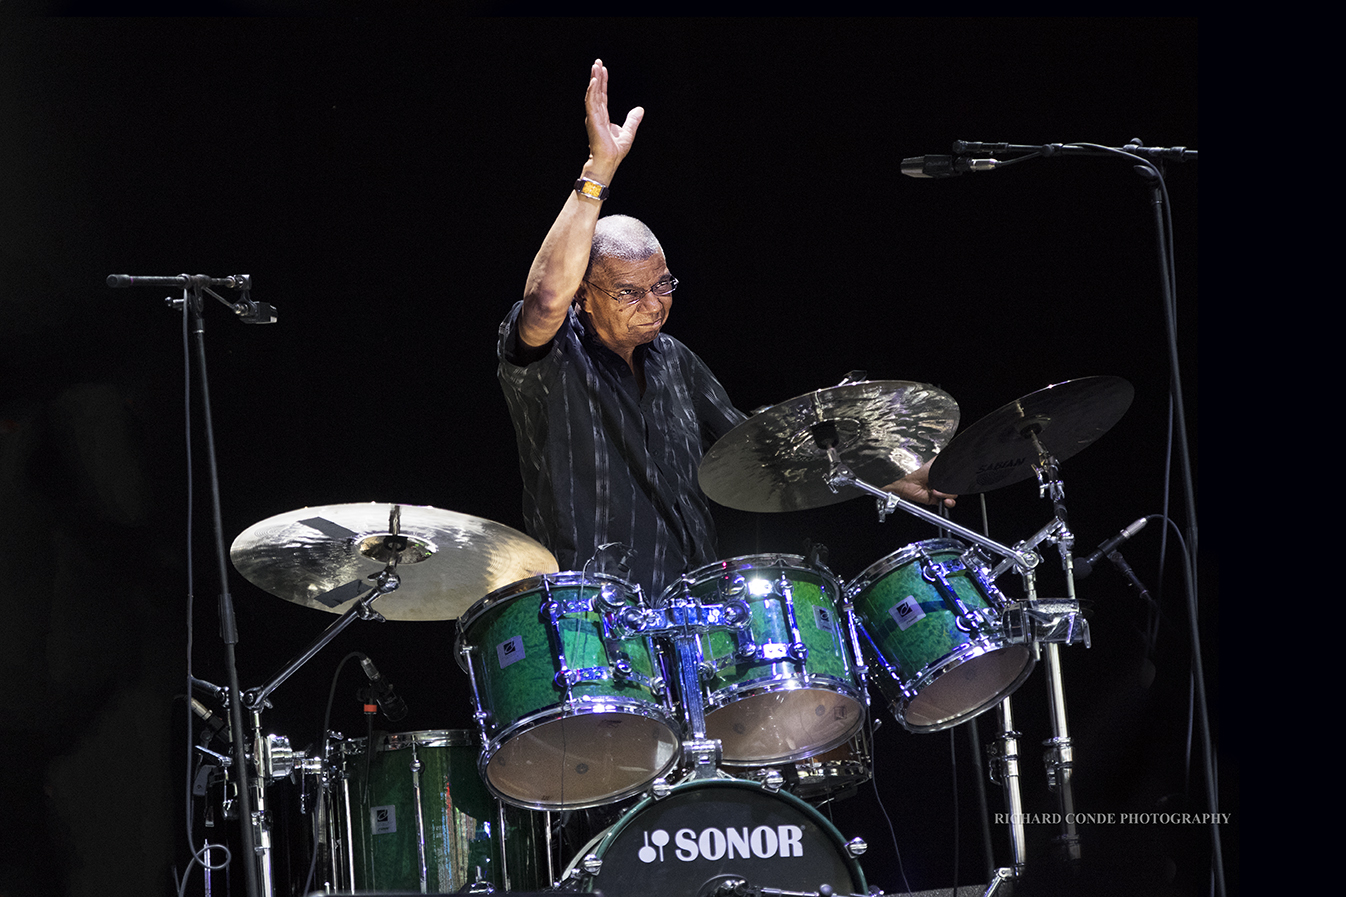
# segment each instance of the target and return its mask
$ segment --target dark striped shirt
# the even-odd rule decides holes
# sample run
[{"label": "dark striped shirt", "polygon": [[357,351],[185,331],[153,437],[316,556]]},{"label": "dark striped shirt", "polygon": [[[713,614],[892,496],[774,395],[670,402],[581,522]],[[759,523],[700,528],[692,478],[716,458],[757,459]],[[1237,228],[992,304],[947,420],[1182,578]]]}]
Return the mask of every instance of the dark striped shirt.
[{"label": "dark striped shirt", "polygon": [[624,360],[599,342],[573,307],[551,344],[535,359],[526,355],[516,333],[522,302],[516,304],[500,327],[498,374],[516,431],[523,482],[526,530],[555,555],[561,570],[582,570],[601,544],[617,542],[635,550],[627,580],[642,586],[651,600],[685,572],[716,560],[714,526],[709,501],[697,484],[697,470],[705,450],[744,418],[706,365],[682,343],[664,333],[635,351],[643,356],[646,390],[641,397],[634,375]]}]

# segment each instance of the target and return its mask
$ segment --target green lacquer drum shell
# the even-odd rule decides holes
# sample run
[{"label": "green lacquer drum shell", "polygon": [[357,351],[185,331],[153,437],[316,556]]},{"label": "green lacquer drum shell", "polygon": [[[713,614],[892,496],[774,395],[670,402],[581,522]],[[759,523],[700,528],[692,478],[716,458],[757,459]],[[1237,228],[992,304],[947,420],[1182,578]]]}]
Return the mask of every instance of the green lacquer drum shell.
[{"label": "green lacquer drum shell", "polygon": [[592,807],[633,795],[671,768],[679,755],[680,741],[657,647],[650,639],[633,635],[621,625],[621,610],[639,606],[636,590],[626,582],[606,575],[564,572],[521,581],[485,597],[459,620],[458,657],[471,676],[487,740],[479,765],[489,790],[512,804],[539,809]]},{"label": "green lacquer drum shell", "polygon": [[846,623],[839,609],[840,587],[831,574],[794,555],[752,555],[716,562],[694,571],[664,593],[661,601],[672,601],[681,590],[704,605],[745,601],[751,614],[748,626],[741,631],[718,627],[701,636],[703,659],[713,672],[706,684],[706,736],[721,740],[724,763],[742,765],[788,763],[836,748],[854,736],[864,721],[865,706]]},{"label": "green lacquer drum shell", "polygon": [[[914,543],[872,565],[846,586],[861,633],[861,647],[869,656],[869,678],[887,698],[892,711],[905,728],[915,732],[937,731],[966,721],[1009,695],[1027,678],[1034,664],[1029,645],[1009,643],[999,617],[1006,603],[966,544],[947,538]],[[972,627],[955,609],[955,597],[977,621]],[[942,568],[952,596],[946,596],[933,572]]]},{"label": "green lacquer drum shell", "polygon": [[547,877],[538,857],[536,822],[529,813],[502,806],[485,788],[476,770],[480,744],[473,732],[462,730],[431,730],[399,734],[375,733],[373,752],[364,738],[340,744],[340,765],[337,838],[350,843],[336,855],[339,862],[348,866],[357,890],[422,890],[432,893],[453,892],[477,882],[512,889],[541,886]]}]

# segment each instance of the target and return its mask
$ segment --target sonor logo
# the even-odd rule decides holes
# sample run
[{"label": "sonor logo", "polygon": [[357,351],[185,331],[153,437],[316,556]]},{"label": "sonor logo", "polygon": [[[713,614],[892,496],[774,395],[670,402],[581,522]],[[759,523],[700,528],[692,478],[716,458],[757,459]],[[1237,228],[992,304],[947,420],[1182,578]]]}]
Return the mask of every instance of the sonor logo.
[{"label": "sonor logo", "polygon": [[[774,827],[762,825],[750,830],[748,827],[723,829],[707,828],[698,832],[686,828],[677,830],[672,839],[675,845],[673,856],[680,861],[691,862],[700,859],[715,861],[724,858],[744,858],[803,857],[802,828],[794,825],[779,825]],[[665,830],[645,831],[644,844],[637,853],[643,863],[663,862],[666,858],[665,849],[670,844],[670,834]]]}]

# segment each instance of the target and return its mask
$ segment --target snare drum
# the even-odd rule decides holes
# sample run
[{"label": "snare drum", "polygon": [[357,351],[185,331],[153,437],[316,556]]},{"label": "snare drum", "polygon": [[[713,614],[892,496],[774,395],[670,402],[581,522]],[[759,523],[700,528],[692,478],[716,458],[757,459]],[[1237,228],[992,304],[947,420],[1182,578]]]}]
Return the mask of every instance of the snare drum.
[{"label": "snare drum", "polygon": [[794,893],[868,894],[867,884],[855,856],[864,849],[858,842],[846,843],[836,829],[812,807],[789,794],[768,791],[756,782],[715,779],[687,782],[673,787],[666,797],[644,799],[592,843],[572,862],[562,884],[611,897],[691,897],[723,892],[735,882],[788,887]]},{"label": "snare drum", "polygon": [[366,738],[335,743],[331,761],[337,773],[332,776],[331,853],[334,866],[334,882],[358,890],[418,890],[431,893],[454,892],[474,884],[498,886],[509,890],[542,886],[549,876],[539,855],[539,841],[534,814],[503,806],[483,786],[475,766],[480,747],[474,732],[462,730],[432,730],[408,733],[376,735],[372,751]]},{"label": "snare drum", "polygon": [[957,539],[937,539],[914,543],[872,565],[846,587],[861,634],[861,648],[870,656],[869,678],[880,689],[901,725],[914,732],[931,732],[954,726],[982,712],[1012,693],[1028,677],[1034,663],[1030,645],[1008,643],[1000,617],[1008,602],[990,580],[981,558]]},{"label": "snare drum", "polygon": [[621,610],[639,606],[636,589],[622,580],[605,575],[564,572],[524,580],[489,594],[459,619],[458,658],[471,678],[485,745],[478,764],[489,790],[512,804],[538,809],[579,808],[601,805],[636,793],[675,764],[681,747],[660,656],[650,638],[632,635],[622,624]]},{"label": "snare drum", "polygon": [[844,619],[838,609],[840,589],[832,575],[793,555],[752,555],[719,562],[698,569],[667,589],[661,599],[666,603],[686,594],[703,605],[745,602],[751,615],[745,628],[717,627],[700,636],[702,666],[711,673],[706,683],[706,736],[721,741],[723,762],[737,765],[789,763],[835,748],[853,737],[863,723],[865,704]]}]

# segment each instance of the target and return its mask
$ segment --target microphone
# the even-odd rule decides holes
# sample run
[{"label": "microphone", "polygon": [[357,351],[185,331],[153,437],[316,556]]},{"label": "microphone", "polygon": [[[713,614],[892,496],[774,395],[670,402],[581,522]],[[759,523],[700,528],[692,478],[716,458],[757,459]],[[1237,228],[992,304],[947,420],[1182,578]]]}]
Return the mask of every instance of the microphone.
[{"label": "microphone", "polygon": [[968,159],[961,156],[941,155],[926,155],[922,156],[903,158],[901,165],[901,173],[907,176],[921,178],[945,178],[960,175],[969,171],[993,170],[1000,162],[995,159]]},{"label": "microphone", "polygon": [[1125,528],[1117,534],[1102,542],[1096,550],[1083,559],[1074,562],[1074,577],[1079,580],[1087,577],[1098,562],[1111,553],[1145,527],[1148,522],[1147,518],[1142,517]]},{"label": "microphone", "polygon": [[374,665],[371,659],[362,654],[360,663],[373,688],[378,706],[390,721],[397,721],[405,717],[408,712],[407,706],[401,697],[395,694],[392,684],[386,680]]},{"label": "microphone", "polygon": [[190,697],[190,704],[192,711],[207,725],[200,734],[200,744],[204,745],[223,733],[222,741],[232,741],[231,736],[228,730],[228,720],[218,715],[195,697]]}]

